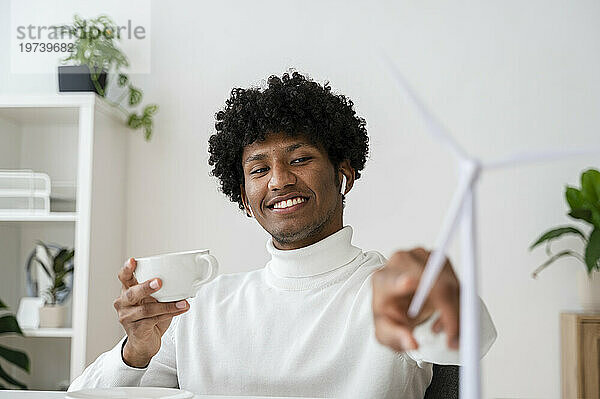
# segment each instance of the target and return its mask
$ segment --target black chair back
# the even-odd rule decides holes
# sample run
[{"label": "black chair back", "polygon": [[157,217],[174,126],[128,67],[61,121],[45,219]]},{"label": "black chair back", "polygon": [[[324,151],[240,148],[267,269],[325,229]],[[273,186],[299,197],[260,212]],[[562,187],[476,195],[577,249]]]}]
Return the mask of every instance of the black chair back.
[{"label": "black chair back", "polygon": [[431,383],[427,389],[425,394],[424,399],[459,399],[459,366],[449,365],[441,365],[433,364],[433,374]]}]

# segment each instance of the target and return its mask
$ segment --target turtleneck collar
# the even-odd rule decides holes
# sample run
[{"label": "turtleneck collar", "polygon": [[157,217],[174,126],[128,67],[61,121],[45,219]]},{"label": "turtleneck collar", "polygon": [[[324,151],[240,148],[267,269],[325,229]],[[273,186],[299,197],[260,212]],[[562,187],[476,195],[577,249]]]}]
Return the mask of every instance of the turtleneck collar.
[{"label": "turtleneck collar", "polygon": [[[271,237],[267,242],[267,251],[271,254],[271,259],[267,265],[267,269],[272,275],[271,283],[279,282],[278,286],[285,285],[290,289],[298,289],[314,287],[308,280],[322,280],[329,275],[339,275],[335,271],[352,262],[362,251],[351,244],[353,231],[351,226],[346,226],[335,233],[309,246],[293,250],[282,250],[275,248]],[[293,280],[297,279],[305,280],[298,286]]]}]

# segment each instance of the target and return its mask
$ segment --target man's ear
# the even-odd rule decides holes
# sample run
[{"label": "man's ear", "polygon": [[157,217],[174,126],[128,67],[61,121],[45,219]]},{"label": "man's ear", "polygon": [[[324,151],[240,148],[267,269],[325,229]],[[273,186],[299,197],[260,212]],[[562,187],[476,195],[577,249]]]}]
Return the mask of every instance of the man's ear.
[{"label": "man's ear", "polygon": [[352,189],[355,179],[356,174],[355,173],[355,169],[351,167],[350,161],[346,159],[339,164],[338,171],[339,175],[338,178],[342,184],[344,180],[343,177],[345,177],[346,182],[344,187],[340,187],[341,194],[344,195],[348,193]]},{"label": "man's ear", "polygon": [[245,208],[247,217],[253,218],[253,214],[248,202],[247,197],[245,191],[244,185],[242,184],[240,184],[240,192],[244,208]]}]

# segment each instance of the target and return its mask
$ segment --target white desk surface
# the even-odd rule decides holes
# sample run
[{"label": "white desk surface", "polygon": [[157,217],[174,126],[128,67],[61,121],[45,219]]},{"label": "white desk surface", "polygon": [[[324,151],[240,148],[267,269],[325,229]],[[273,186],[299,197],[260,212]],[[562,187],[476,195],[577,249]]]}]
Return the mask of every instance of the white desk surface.
[{"label": "white desk surface", "polygon": [[[11,398],[20,399],[64,399],[67,392],[47,391],[35,391],[13,390],[0,390],[0,399],[13,399]],[[245,396],[231,396],[209,395],[195,395],[193,399],[238,399],[242,398],[247,399],[302,399],[304,398],[279,397]],[[304,399],[310,399],[309,397]]]}]

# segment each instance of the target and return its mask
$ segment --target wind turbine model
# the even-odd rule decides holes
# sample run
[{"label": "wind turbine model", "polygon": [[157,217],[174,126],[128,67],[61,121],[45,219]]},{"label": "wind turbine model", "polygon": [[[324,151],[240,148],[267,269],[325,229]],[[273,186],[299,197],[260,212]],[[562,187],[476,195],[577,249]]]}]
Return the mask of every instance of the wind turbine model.
[{"label": "wind turbine model", "polygon": [[479,399],[481,394],[479,359],[480,333],[479,303],[477,281],[477,254],[474,188],[482,171],[512,166],[527,163],[556,160],[573,156],[600,153],[600,148],[518,153],[497,161],[484,163],[468,154],[451,136],[428,110],[409,85],[393,62],[384,54],[384,60],[398,82],[403,92],[416,107],[433,138],[441,142],[450,149],[457,161],[459,174],[459,181],[434,248],[429,258],[408,311],[409,316],[414,317],[420,312],[422,306],[438,276],[445,262],[445,253],[460,221],[461,227],[461,254],[463,269],[461,285],[460,311],[460,329],[461,333],[460,346],[460,398],[465,399]]}]

